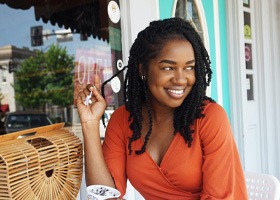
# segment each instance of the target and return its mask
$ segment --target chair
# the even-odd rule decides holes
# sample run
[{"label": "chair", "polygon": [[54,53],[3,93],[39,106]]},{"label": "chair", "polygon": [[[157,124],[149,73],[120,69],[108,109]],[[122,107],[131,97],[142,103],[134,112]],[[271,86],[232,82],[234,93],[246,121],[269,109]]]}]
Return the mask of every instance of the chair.
[{"label": "chair", "polygon": [[271,175],[267,174],[256,173],[250,172],[244,172],[246,184],[249,200],[280,200],[280,184],[279,180],[275,177]]}]

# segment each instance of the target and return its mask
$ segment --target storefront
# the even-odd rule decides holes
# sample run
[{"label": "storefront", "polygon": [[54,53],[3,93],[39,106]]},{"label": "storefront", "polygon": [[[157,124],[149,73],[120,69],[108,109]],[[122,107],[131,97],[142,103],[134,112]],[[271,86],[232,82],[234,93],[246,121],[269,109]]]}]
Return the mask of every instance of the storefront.
[{"label": "storefront", "polygon": [[[42,1],[29,1],[29,3],[18,1],[0,0],[0,20],[4,19],[4,13],[9,14],[10,18],[5,18],[7,24],[16,19],[19,27],[24,20],[28,19],[31,23],[21,28],[25,28],[25,32],[21,34],[20,40],[15,40],[18,27],[11,27],[7,32],[7,25],[1,27],[1,37],[0,46],[15,45],[20,48],[25,47],[47,52],[51,44],[61,45],[67,48],[70,54],[74,56],[74,67],[73,74],[75,78],[73,95],[72,112],[70,124],[74,125],[79,123],[75,108],[75,96],[79,90],[91,81],[94,73],[100,73],[103,82],[123,68],[127,62],[130,47],[136,37],[138,32],[147,26],[151,20],[168,18],[174,16],[181,17],[192,22],[199,32],[209,52],[214,75],[208,94],[224,107],[230,119],[233,131],[241,157],[244,170],[268,173],[280,178],[280,128],[279,124],[280,112],[280,91],[278,87],[280,83],[280,61],[279,57],[280,49],[280,9],[279,1],[275,0],[262,1],[238,0],[172,0],[94,1],[73,1],[49,1],[49,5]],[[123,73],[106,85],[106,98],[109,103],[108,112],[108,119],[112,110],[122,104],[122,89]],[[28,13],[29,18],[20,19],[11,17],[15,13],[25,16],[24,12]],[[62,108],[62,112],[58,112],[55,117],[64,113]],[[5,44],[3,40],[9,43]]]}]

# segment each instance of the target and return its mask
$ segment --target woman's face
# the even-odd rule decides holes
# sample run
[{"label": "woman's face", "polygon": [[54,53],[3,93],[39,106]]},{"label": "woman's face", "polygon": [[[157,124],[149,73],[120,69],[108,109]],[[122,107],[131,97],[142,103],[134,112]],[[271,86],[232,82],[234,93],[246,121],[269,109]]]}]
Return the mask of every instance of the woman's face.
[{"label": "woman's face", "polygon": [[195,62],[194,51],[191,44],[185,40],[175,39],[165,44],[162,50],[158,56],[150,61],[148,68],[147,77],[147,81],[149,89],[151,93],[153,105],[162,106],[171,108],[175,108],[181,105],[184,100],[190,92],[195,82],[195,69],[194,71]]}]

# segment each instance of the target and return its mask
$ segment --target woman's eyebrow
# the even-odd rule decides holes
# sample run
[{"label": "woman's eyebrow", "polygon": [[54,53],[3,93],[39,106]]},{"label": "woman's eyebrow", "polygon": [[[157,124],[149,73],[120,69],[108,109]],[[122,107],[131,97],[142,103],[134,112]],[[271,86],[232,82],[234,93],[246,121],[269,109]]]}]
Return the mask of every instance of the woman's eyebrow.
[{"label": "woman's eyebrow", "polygon": [[[171,60],[167,60],[165,59],[163,60],[162,60],[158,63],[165,63],[172,64],[176,64],[176,62]],[[188,61],[184,64],[191,64],[195,62],[194,58],[193,60]]]},{"label": "woman's eyebrow", "polygon": [[158,63],[165,63],[172,64],[176,64],[176,62],[171,60],[169,60],[163,59],[165,60],[162,60]]},{"label": "woman's eyebrow", "polygon": [[195,59],[189,61],[187,61],[186,64],[191,64],[195,63]]}]

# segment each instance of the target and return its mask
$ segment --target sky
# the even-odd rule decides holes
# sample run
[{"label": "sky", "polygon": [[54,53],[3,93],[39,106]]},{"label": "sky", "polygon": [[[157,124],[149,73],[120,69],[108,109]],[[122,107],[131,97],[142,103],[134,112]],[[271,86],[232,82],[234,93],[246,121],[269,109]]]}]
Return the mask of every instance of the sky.
[{"label": "sky", "polygon": [[[5,5],[1,4],[0,5],[0,45],[1,47],[7,45],[13,45],[20,48],[22,47],[26,47],[31,48],[30,29],[33,26],[43,25],[43,28],[53,28],[51,26],[40,21],[36,21],[33,7],[32,6],[29,10],[13,9]],[[49,45],[48,41],[46,44]]]},{"label": "sky", "polygon": [[[31,27],[41,25],[43,26],[43,30],[55,31],[65,29],[62,27],[54,26],[49,23],[44,23],[41,19],[36,22],[34,9],[32,6],[30,9],[26,10],[17,9],[13,9],[8,6],[4,4],[0,4],[0,48],[7,45],[11,45],[15,46],[19,48],[26,47],[30,49],[36,49],[46,51],[51,44],[58,44],[57,39],[56,41],[56,36],[51,36],[48,40],[44,40],[44,45],[37,47],[31,47],[31,42],[30,31]],[[89,47],[99,42],[95,39],[91,38],[86,42],[80,42],[80,34],[73,34],[73,42],[60,42],[58,45],[65,46],[70,54],[74,55],[77,48],[82,47]]]}]

